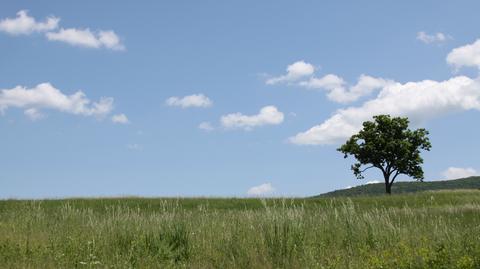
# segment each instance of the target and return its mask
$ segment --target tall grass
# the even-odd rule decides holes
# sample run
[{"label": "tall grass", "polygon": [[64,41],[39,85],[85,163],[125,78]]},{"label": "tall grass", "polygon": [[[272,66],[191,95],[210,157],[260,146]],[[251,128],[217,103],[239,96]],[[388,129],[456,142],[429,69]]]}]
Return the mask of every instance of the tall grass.
[{"label": "tall grass", "polygon": [[452,192],[435,192],[387,197],[360,197],[352,199],[150,199],[133,198],[113,199],[84,199],[29,201],[12,200],[0,201],[0,267],[5,268],[480,268],[480,191],[456,191]]}]

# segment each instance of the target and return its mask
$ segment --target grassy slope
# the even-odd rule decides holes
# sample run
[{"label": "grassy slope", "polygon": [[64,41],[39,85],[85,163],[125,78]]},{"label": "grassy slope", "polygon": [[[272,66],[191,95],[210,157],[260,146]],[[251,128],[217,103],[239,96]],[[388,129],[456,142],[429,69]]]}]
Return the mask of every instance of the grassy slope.
[{"label": "grassy slope", "polygon": [[[470,189],[480,189],[480,177],[469,177],[469,178],[441,181],[419,182],[396,182],[392,187],[392,193],[396,194],[435,190],[447,190]],[[334,191],[318,195],[317,197],[336,197],[345,196],[347,197],[363,195],[380,195],[385,193],[385,187],[384,183],[378,183],[372,184],[358,186],[347,189],[336,190]]]},{"label": "grassy slope", "polygon": [[164,199],[123,198],[119,199],[80,199],[33,201],[0,200],[0,264],[2,268],[359,268],[480,268],[480,191],[441,191],[401,195],[343,198],[291,199]]}]

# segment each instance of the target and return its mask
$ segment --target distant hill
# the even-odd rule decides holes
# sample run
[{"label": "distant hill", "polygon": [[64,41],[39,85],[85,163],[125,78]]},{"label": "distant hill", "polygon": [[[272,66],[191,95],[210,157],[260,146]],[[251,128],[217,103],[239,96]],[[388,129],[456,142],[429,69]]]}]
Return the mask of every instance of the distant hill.
[{"label": "distant hill", "polygon": [[[473,189],[480,189],[480,177],[470,177],[461,179],[438,181],[432,181],[418,182],[414,181],[410,182],[397,182],[392,185],[392,194],[409,193],[424,191],[437,190]],[[318,195],[314,197],[335,197],[346,196],[373,195],[380,195],[385,194],[385,187],[384,183],[376,183],[370,184],[362,185],[346,189],[337,190]]]}]

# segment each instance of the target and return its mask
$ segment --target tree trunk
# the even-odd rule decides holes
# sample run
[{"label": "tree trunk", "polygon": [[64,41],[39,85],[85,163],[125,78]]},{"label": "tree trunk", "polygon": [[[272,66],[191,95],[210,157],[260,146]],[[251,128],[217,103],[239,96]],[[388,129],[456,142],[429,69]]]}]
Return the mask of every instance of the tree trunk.
[{"label": "tree trunk", "polygon": [[391,184],[390,184],[387,182],[385,182],[386,193],[389,195],[391,195]]},{"label": "tree trunk", "polygon": [[386,192],[389,196],[391,193],[391,187],[392,185],[390,181],[390,174],[386,173],[384,173],[385,189]]}]

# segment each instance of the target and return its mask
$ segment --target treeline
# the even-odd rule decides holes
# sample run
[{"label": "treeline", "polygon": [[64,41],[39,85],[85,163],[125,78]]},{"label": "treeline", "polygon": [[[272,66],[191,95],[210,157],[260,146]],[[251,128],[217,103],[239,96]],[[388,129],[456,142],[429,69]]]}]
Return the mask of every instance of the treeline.
[{"label": "treeline", "polygon": [[[409,193],[425,191],[442,190],[472,189],[480,189],[480,177],[470,177],[466,178],[453,180],[423,182],[418,181],[412,182],[398,182],[392,186],[392,193]],[[348,196],[371,195],[380,195],[385,194],[385,185],[382,181],[381,183],[369,184],[354,187],[347,189],[336,190],[316,196],[317,197],[327,197]]]}]

